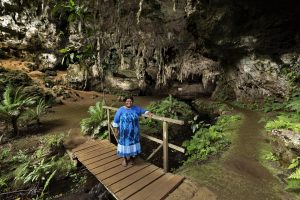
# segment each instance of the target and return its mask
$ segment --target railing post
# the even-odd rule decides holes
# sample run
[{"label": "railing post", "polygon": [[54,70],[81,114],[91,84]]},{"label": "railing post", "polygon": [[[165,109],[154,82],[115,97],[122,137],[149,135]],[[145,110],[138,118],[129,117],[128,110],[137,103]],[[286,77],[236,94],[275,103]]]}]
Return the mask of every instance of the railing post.
[{"label": "railing post", "polygon": [[107,109],[107,113],[108,123],[108,139],[111,144],[111,136],[110,123],[111,123],[110,120],[110,113],[109,109]]},{"label": "railing post", "polygon": [[163,121],[163,164],[165,174],[167,171],[168,173],[168,123],[165,121]]}]

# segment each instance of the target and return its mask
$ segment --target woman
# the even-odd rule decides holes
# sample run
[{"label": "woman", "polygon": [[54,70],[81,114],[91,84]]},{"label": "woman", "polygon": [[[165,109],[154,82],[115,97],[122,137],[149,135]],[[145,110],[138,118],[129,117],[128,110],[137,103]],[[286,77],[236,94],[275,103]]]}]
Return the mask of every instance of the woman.
[{"label": "woman", "polygon": [[129,96],[123,99],[125,105],[119,108],[116,113],[114,117],[113,125],[114,129],[114,134],[118,140],[117,155],[124,158],[122,164],[125,168],[129,163],[133,164],[133,160],[135,156],[141,153],[141,148],[139,138],[139,116],[145,114],[151,117],[153,114],[137,106],[133,106],[133,97]]}]

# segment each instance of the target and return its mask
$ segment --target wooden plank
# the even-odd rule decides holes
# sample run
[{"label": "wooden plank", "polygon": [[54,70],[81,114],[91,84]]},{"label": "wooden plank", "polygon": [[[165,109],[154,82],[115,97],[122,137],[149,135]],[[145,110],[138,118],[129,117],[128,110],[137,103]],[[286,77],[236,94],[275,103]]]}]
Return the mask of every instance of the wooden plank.
[{"label": "wooden plank", "polygon": [[[125,199],[137,192],[148,185],[149,184],[160,177],[163,176],[163,171],[159,169],[156,170],[140,179],[137,181],[129,185],[123,189],[117,192],[115,192],[117,190],[113,189],[112,192],[113,190],[115,194],[115,195],[121,199]],[[112,184],[111,188],[113,186]]]},{"label": "wooden plank", "polygon": [[[156,180],[138,192],[128,198],[128,200],[138,200],[142,199],[144,200],[150,198],[148,199],[158,200],[162,199],[168,195],[172,190],[182,182],[183,178],[184,177],[179,176],[175,176],[171,174],[165,174],[165,175]],[[155,192],[155,193],[153,192],[154,190]]]},{"label": "wooden plank", "polygon": [[169,158],[168,153],[168,123],[164,121],[163,124],[163,162],[164,172],[168,172],[168,167],[169,169],[168,162]]},{"label": "wooden plank", "polygon": [[96,145],[90,148],[86,149],[85,149],[75,153],[73,154],[76,155],[78,157],[80,155],[84,155],[97,150],[105,149],[109,148],[112,149],[112,147],[104,145],[103,146],[99,145]]},{"label": "wooden plank", "polygon": [[115,150],[111,148],[107,148],[107,149],[96,150],[93,152],[87,154],[77,155],[78,159],[79,157],[81,161],[84,161],[97,157],[110,152],[114,152],[116,155],[116,150]]},{"label": "wooden plank", "polygon": [[99,155],[96,157],[85,160],[81,161],[84,162],[85,165],[88,165],[103,159],[114,155],[116,154],[115,150],[112,150],[112,151],[104,153],[105,154]]},{"label": "wooden plank", "polygon": [[107,186],[109,186],[121,180],[126,178],[131,175],[145,168],[151,164],[144,162],[143,162],[139,164],[136,164],[126,170],[104,180],[103,179],[103,183]]},{"label": "wooden plank", "polygon": [[[144,137],[150,140],[160,144],[163,144],[163,141],[154,137],[144,134],[141,133],[140,135],[143,137]],[[183,153],[185,153],[185,149],[183,148],[170,143],[168,143],[168,147]]]},{"label": "wooden plank", "polygon": [[99,173],[98,171],[97,175],[95,172],[95,174],[98,179],[105,180],[105,179],[117,174],[128,169],[132,167],[133,166],[129,165],[126,167],[125,167],[120,164],[118,165],[117,166],[105,171]]},{"label": "wooden plank", "polygon": [[73,153],[80,153],[81,151],[85,151],[90,148],[94,148],[92,147],[97,146],[99,145],[102,146],[106,145],[105,146],[107,145],[106,141],[105,143],[104,140],[99,140],[101,141],[96,140],[98,141],[94,141],[90,143],[87,143],[87,142],[79,146],[77,150],[77,148],[72,150]]},{"label": "wooden plank", "polygon": [[[102,165],[90,170],[93,174],[97,174],[105,171],[115,167],[121,165],[122,158],[120,158],[104,165]],[[102,183],[102,180],[101,181]]]},{"label": "wooden plank", "polygon": [[153,165],[150,165],[148,166],[142,170],[138,171],[137,173],[133,174],[125,179],[122,180],[111,185],[110,187],[112,190],[112,191],[116,192],[120,191],[125,188],[139,180],[150,174],[154,171],[158,169],[159,168]]},{"label": "wooden plank", "polygon": [[147,160],[148,161],[149,160],[164,146],[161,144],[147,157],[146,161]]},{"label": "wooden plank", "polygon": [[[97,167],[99,167],[103,165],[107,164],[115,160],[120,159],[120,158],[115,155],[108,157],[93,163],[86,165],[86,166],[89,170],[93,169]],[[84,162],[83,163],[84,165]]]},{"label": "wooden plank", "polygon": [[111,110],[107,109],[107,113],[108,125],[108,139],[110,143],[111,141],[111,131],[109,125],[111,124],[110,119],[110,111]]},{"label": "wooden plank", "polygon": [[[162,183],[160,188],[159,186],[159,188],[158,192],[155,193],[155,195],[151,195],[146,199],[148,200],[152,200],[163,199],[170,193],[180,184],[181,184],[184,178],[185,177],[177,176],[173,176],[169,182],[167,183]],[[157,189],[157,186],[156,187]]]},{"label": "wooden plank", "polygon": [[72,150],[73,153],[80,151],[87,148],[98,144],[98,143],[95,142],[97,141],[88,141],[84,143],[73,149]]}]

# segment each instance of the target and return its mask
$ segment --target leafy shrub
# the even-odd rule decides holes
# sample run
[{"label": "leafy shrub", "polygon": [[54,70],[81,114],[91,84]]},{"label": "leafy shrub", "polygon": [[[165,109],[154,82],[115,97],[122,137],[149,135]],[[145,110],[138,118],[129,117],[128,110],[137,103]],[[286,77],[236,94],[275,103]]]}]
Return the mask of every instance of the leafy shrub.
[{"label": "leafy shrub", "polygon": [[199,128],[195,133],[191,140],[183,142],[183,146],[186,147],[187,153],[186,153],[189,157],[188,161],[203,160],[207,160],[209,156],[216,154],[225,148],[229,144],[229,140],[225,134],[226,130],[231,126],[231,124],[241,119],[241,117],[237,115],[230,116],[226,115],[219,117],[215,125],[208,127],[209,125],[202,123],[199,124]]},{"label": "leafy shrub", "polygon": [[19,150],[16,155],[13,156],[12,159],[13,162],[24,163],[24,162],[28,161],[28,155],[26,155],[24,151],[20,150]]},{"label": "leafy shrub", "polygon": [[41,160],[39,160],[36,162],[29,161],[23,165],[16,171],[15,181],[19,181],[25,185],[29,183],[33,183],[37,186],[43,185],[55,170],[53,167],[53,163],[52,165],[51,162],[46,162],[44,158]]},{"label": "leafy shrub", "polygon": [[190,106],[187,104],[174,98],[170,95],[170,96],[161,101],[152,103],[148,106],[147,107],[148,110],[158,115],[165,117],[174,118],[172,119],[188,120],[192,119],[194,114]]},{"label": "leafy shrub", "polygon": [[107,110],[103,109],[104,102],[97,102],[95,106],[90,106],[88,112],[90,115],[90,117],[83,119],[80,122],[81,130],[83,133],[84,134],[88,134],[92,136],[93,137],[98,137],[103,138],[107,137],[107,128],[108,124],[107,123],[107,118],[106,111]]},{"label": "leafy shrub", "polygon": [[266,123],[265,127],[268,131],[272,131],[274,129],[287,129],[300,133],[300,128],[299,117],[300,119],[299,115],[291,113],[285,114],[287,113],[282,113],[281,115],[277,116],[275,120],[270,121]]},{"label": "leafy shrub", "polygon": [[8,186],[6,180],[7,179],[1,178],[0,179],[0,192],[4,191],[4,188],[5,190]]},{"label": "leafy shrub", "polygon": [[288,178],[288,183],[287,190],[294,191],[299,191],[300,189],[300,157],[296,157],[298,158],[293,159],[291,163],[288,168],[288,169],[293,170],[293,171]]},{"label": "leafy shrub", "polygon": [[225,147],[228,143],[228,141],[222,133],[219,126],[212,126],[209,128],[200,128],[195,134],[190,141],[188,141],[184,142],[183,146],[186,147],[188,157],[189,156],[189,161],[194,160],[205,160],[209,157],[208,156],[216,154],[218,152]]},{"label": "leafy shrub", "polygon": [[44,145],[42,148],[40,153],[42,157],[42,154],[49,156],[54,155],[62,155],[64,152],[64,148],[63,144],[65,135],[63,134],[65,133],[62,133],[58,134],[52,134],[47,136],[42,139],[42,144]]},{"label": "leafy shrub", "polygon": [[18,134],[18,124],[17,124],[20,117],[25,114],[27,109],[32,106],[35,102],[35,97],[29,97],[25,94],[22,92],[22,88],[18,88],[15,90],[10,86],[8,86],[3,94],[3,98],[1,102],[0,103],[0,121],[4,121],[6,123],[13,126],[14,134]]},{"label": "leafy shrub", "polygon": [[46,114],[48,106],[45,102],[45,100],[44,99],[40,99],[37,104],[34,108],[28,109],[28,111],[27,111],[25,116],[26,116],[27,121],[31,121],[35,120],[38,125],[40,125],[40,119],[42,115]]},{"label": "leafy shrub", "polygon": [[298,96],[296,96],[291,99],[286,106],[286,108],[297,113],[298,114],[300,114],[300,95]]},{"label": "leafy shrub", "polygon": [[5,159],[10,155],[11,151],[11,149],[9,148],[3,148],[0,154],[0,161],[4,160]]},{"label": "leafy shrub", "polygon": [[273,161],[277,161],[278,159],[278,157],[271,152],[267,152],[264,156],[263,154],[263,158],[266,160]]}]

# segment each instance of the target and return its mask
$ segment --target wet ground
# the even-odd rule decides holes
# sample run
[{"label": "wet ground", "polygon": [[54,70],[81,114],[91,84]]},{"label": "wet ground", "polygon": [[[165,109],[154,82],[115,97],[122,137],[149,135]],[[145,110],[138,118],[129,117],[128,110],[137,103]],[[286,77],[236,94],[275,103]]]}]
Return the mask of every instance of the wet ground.
[{"label": "wet ground", "polygon": [[200,165],[195,165],[184,168],[179,172],[190,178],[199,185],[210,191],[210,197],[197,198],[199,199],[243,200],[288,200],[297,199],[294,195],[284,191],[284,185],[267,170],[261,163],[259,159],[260,150],[266,145],[269,145],[264,138],[263,125],[259,123],[260,116],[256,112],[241,110],[237,110],[243,114],[245,118],[243,123],[239,129],[231,147],[221,158],[213,160],[208,163]]}]

